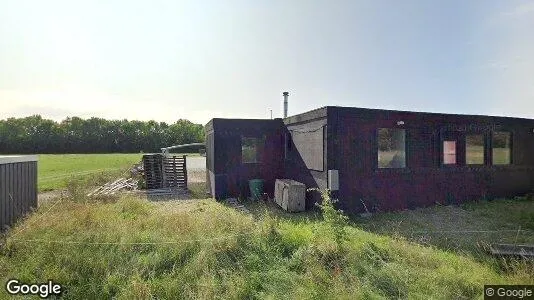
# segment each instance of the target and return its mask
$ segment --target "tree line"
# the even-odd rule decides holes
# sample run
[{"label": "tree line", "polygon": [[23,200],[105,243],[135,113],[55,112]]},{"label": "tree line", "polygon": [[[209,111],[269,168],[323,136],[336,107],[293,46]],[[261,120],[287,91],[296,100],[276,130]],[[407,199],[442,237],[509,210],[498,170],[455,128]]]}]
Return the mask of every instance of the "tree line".
[{"label": "tree line", "polygon": [[109,120],[94,117],[87,119],[76,117],[70,117],[60,122],[42,118],[39,114],[22,118],[10,118],[0,121],[0,153],[5,154],[50,153],[114,153],[161,152],[160,148],[180,144],[204,142],[204,133],[202,124],[195,124],[187,120],[181,119],[172,124],[168,124],[164,122],[148,121]]}]

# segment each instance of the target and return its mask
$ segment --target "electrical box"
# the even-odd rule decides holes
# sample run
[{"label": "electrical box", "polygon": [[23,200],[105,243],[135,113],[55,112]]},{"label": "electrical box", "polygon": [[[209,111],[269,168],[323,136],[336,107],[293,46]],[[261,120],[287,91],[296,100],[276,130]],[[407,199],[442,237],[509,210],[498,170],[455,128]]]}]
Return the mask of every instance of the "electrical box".
[{"label": "electrical box", "polygon": [[338,170],[328,170],[328,186],[329,190],[334,191],[340,190],[339,189],[339,177]]},{"label": "electrical box", "polygon": [[297,212],[305,210],[306,197],[306,186],[302,183],[289,179],[276,179],[275,186],[275,202],[283,209],[290,212]]}]

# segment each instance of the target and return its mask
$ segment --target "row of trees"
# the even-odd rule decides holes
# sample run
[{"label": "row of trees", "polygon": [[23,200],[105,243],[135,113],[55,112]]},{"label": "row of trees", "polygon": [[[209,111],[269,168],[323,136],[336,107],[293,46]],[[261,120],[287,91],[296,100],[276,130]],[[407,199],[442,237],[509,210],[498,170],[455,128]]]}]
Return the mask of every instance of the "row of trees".
[{"label": "row of trees", "polygon": [[173,124],[168,124],[164,122],[148,121],[110,120],[99,118],[84,119],[77,117],[68,118],[60,122],[44,119],[39,114],[30,117],[20,118],[9,118],[5,120],[0,120],[0,153],[80,153],[145,152],[159,152],[161,147],[179,144],[195,143],[204,141],[203,125],[193,123],[187,120],[181,119]]}]

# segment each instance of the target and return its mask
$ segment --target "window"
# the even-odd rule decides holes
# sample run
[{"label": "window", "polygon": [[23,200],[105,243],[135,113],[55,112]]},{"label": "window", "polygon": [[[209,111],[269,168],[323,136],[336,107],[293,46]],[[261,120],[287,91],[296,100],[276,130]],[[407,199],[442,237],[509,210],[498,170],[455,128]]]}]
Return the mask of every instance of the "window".
[{"label": "window", "polygon": [[260,162],[260,151],[262,151],[265,143],[265,138],[242,137],[241,141],[242,151],[242,163],[256,163]]},{"label": "window", "polygon": [[456,141],[443,141],[443,163],[444,165],[448,165],[452,164],[452,165],[456,164]]},{"label": "window", "polygon": [[405,143],[405,129],[378,128],[378,168],[406,168]]},{"label": "window", "polygon": [[507,165],[511,164],[511,132],[494,132],[492,138],[492,149],[493,165]]},{"label": "window", "polygon": [[474,135],[476,134],[467,134],[466,137],[466,164],[471,165],[480,165],[484,164],[485,153],[484,148],[484,135],[480,134]]}]

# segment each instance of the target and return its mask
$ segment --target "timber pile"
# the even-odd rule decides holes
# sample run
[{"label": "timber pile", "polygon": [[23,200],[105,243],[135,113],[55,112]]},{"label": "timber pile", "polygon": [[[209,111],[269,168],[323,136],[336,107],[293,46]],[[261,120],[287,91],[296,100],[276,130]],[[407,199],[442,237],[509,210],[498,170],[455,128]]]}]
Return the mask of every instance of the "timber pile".
[{"label": "timber pile", "polygon": [[[132,166],[129,171],[132,178],[120,178],[114,181],[111,181],[101,186],[90,192],[87,196],[113,195],[120,191],[127,190],[131,191],[133,190],[149,197],[164,197],[183,198],[183,196],[189,196],[189,192],[187,189],[187,176],[185,156],[181,157],[171,156],[173,157],[165,157],[160,154],[147,154],[143,156],[143,161]],[[143,191],[138,190],[138,186],[147,189]]]},{"label": "timber pile", "polygon": [[159,154],[144,154],[143,157],[143,170],[144,174],[143,174],[145,181],[147,189],[158,189],[164,187],[163,159],[163,155]]},{"label": "timber pile", "polygon": [[141,177],[144,171],[144,166],[142,160],[141,162],[133,165],[130,169],[130,173],[132,177],[137,177],[135,176],[141,175]]},{"label": "timber pile", "polygon": [[187,175],[186,156],[173,156],[167,157],[160,154],[143,154],[142,170],[142,174],[146,183],[146,188],[150,190],[155,189],[169,188],[174,189],[187,189]]},{"label": "timber pile", "polygon": [[125,179],[127,178],[120,178],[114,181],[109,182],[97,188],[88,194],[87,196],[113,195],[117,192],[123,190],[127,189],[128,190],[132,190],[137,189],[137,180],[131,178]]},{"label": "timber pile", "polygon": [[184,156],[180,157],[176,156],[170,157],[164,157],[162,162],[164,177],[163,187],[183,189],[187,189],[187,176],[186,157]]}]

